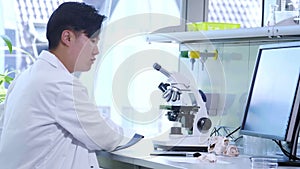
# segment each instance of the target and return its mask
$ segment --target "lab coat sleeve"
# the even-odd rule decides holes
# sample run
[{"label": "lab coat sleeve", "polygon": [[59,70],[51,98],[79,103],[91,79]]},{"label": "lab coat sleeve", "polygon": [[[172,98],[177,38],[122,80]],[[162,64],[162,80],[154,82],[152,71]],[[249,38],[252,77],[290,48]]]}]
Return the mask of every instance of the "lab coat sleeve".
[{"label": "lab coat sleeve", "polygon": [[86,89],[78,80],[74,80],[72,84],[65,83],[61,85],[61,91],[58,95],[57,102],[57,112],[55,112],[56,119],[58,123],[70,133],[72,134],[72,136],[84,144],[88,149],[93,150],[105,150],[109,151],[114,149],[121,141],[123,137],[123,132],[122,128],[115,124],[109,119],[101,116],[97,107],[94,103],[89,97]]},{"label": "lab coat sleeve", "polygon": [[1,138],[4,122],[4,103],[0,103],[0,111],[1,109],[0,116],[0,141],[1,143]]},{"label": "lab coat sleeve", "polygon": [[4,120],[4,116],[3,111],[0,115],[0,141],[1,143],[1,138],[3,127]]},{"label": "lab coat sleeve", "polygon": [[0,140],[1,142],[1,138],[4,124],[5,108],[6,103],[7,99],[9,96],[11,91],[14,87],[16,80],[19,76],[16,76],[14,80],[9,86],[7,92],[6,98],[5,98],[4,102],[0,103],[0,112],[1,110],[0,115]]}]

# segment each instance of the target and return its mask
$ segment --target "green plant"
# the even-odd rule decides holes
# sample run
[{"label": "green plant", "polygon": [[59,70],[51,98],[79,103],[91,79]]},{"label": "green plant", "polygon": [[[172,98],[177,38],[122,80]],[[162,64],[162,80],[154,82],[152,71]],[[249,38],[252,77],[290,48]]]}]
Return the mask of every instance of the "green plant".
[{"label": "green plant", "polygon": [[11,41],[8,37],[4,35],[0,35],[1,37],[4,41],[7,46],[10,53],[12,53],[12,45]]},{"label": "green plant", "polygon": [[[11,83],[13,79],[9,74],[16,73],[16,71],[12,71],[8,72],[7,69],[4,73],[0,73],[0,103],[2,103],[5,99],[7,91],[4,85],[5,83],[9,84]],[[31,60],[33,62],[35,61],[34,57],[29,53],[24,50],[23,49],[12,46],[12,44],[10,38],[5,35],[0,35],[0,36],[4,41],[6,45],[3,49],[6,50],[8,50],[11,55],[13,50],[18,51],[27,55]]]},{"label": "green plant", "polygon": [[[6,96],[6,90],[4,86],[4,83],[6,83],[10,84],[13,79],[9,74],[13,73],[12,72],[8,72],[7,69],[4,73],[0,74],[0,103],[4,101]],[[4,41],[7,46],[10,53],[12,53],[12,45],[11,41],[7,36],[3,35],[1,35],[1,37]]]},{"label": "green plant", "polygon": [[8,50],[11,54],[13,50],[18,51],[27,55],[31,60],[33,63],[35,60],[35,59],[31,54],[24,50],[20,48],[12,46],[11,40],[9,39],[10,38],[4,35],[0,35],[0,36],[4,41],[6,45],[4,48],[0,48],[0,49],[7,50]]},{"label": "green plant", "polygon": [[6,96],[6,90],[4,86],[4,84],[5,82],[9,84],[10,84],[13,79],[13,78],[8,75],[12,73],[12,72],[5,71],[3,74],[0,74],[0,103],[4,101]]}]

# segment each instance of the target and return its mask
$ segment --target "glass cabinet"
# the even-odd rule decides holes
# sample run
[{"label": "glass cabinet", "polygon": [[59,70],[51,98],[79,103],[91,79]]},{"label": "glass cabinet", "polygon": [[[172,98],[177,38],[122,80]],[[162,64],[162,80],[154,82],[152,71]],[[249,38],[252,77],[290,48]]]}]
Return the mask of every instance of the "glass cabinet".
[{"label": "glass cabinet", "polygon": [[[258,49],[260,45],[294,41],[300,41],[300,25],[292,26],[276,26],[253,28],[245,28],[233,30],[200,31],[198,32],[185,32],[163,33],[149,34],[148,41],[152,41],[164,43],[169,42],[177,42],[179,46],[178,56],[179,54],[178,70],[191,80],[196,82],[198,88],[202,90],[207,96],[207,107],[209,114],[213,121],[214,125],[230,126],[234,128],[240,125],[243,114],[244,105],[247,98],[248,90],[250,83]],[[196,51],[200,52],[200,57],[196,59],[193,66],[191,57],[182,57],[181,53],[186,52],[190,53],[192,51]],[[216,51],[217,56],[213,55]]]}]

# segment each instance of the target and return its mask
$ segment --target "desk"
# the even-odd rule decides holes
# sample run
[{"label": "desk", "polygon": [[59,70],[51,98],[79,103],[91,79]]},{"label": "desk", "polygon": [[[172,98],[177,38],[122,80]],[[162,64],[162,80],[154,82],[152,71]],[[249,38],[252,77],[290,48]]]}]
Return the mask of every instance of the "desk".
[{"label": "desk", "polygon": [[[156,156],[151,156],[149,155],[153,150],[152,142],[148,140],[142,140],[142,141],[133,146],[129,148],[114,152],[105,152],[101,151],[97,153],[101,166],[105,168],[118,169],[144,169],[148,168],[161,169],[214,169],[251,169],[251,165],[250,161],[249,156],[243,155],[238,156],[240,157],[231,157],[217,156],[217,163],[211,163],[204,161],[199,160],[198,158],[190,157],[178,157]],[[300,167],[281,167],[280,165],[279,169],[295,169]]]}]

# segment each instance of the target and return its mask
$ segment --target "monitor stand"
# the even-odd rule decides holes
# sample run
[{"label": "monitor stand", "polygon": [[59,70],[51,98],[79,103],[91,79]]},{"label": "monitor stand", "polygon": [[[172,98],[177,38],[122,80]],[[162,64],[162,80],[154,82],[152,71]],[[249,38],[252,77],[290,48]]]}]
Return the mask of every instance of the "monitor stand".
[{"label": "monitor stand", "polygon": [[296,166],[300,167],[300,160],[285,160],[287,161],[282,160],[278,160],[278,166]]},{"label": "monitor stand", "polygon": [[282,153],[282,156],[280,155],[281,156],[277,155],[272,156],[274,155],[272,155],[268,156],[270,155],[256,156],[251,156],[250,159],[253,158],[264,158],[277,159],[278,166],[296,166],[300,167],[300,160],[293,160],[288,158],[284,155]]},{"label": "monitor stand", "polygon": [[[300,161],[299,157],[297,157],[298,140],[300,127],[300,122],[299,124],[300,118],[300,109],[298,109],[298,113],[296,119],[296,123],[294,128],[293,135],[292,139],[290,143],[288,143],[289,145],[289,153],[291,157],[288,157],[281,159],[278,160],[278,166],[299,166],[300,168]],[[300,83],[300,73],[299,76],[299,82],[297,83]],[[298,89],[300,93],[299,86],[298,88]],[[280,144],[281,146],[281,142],[279,142]],[[293,157],[295,158],[292,158]]]}]

